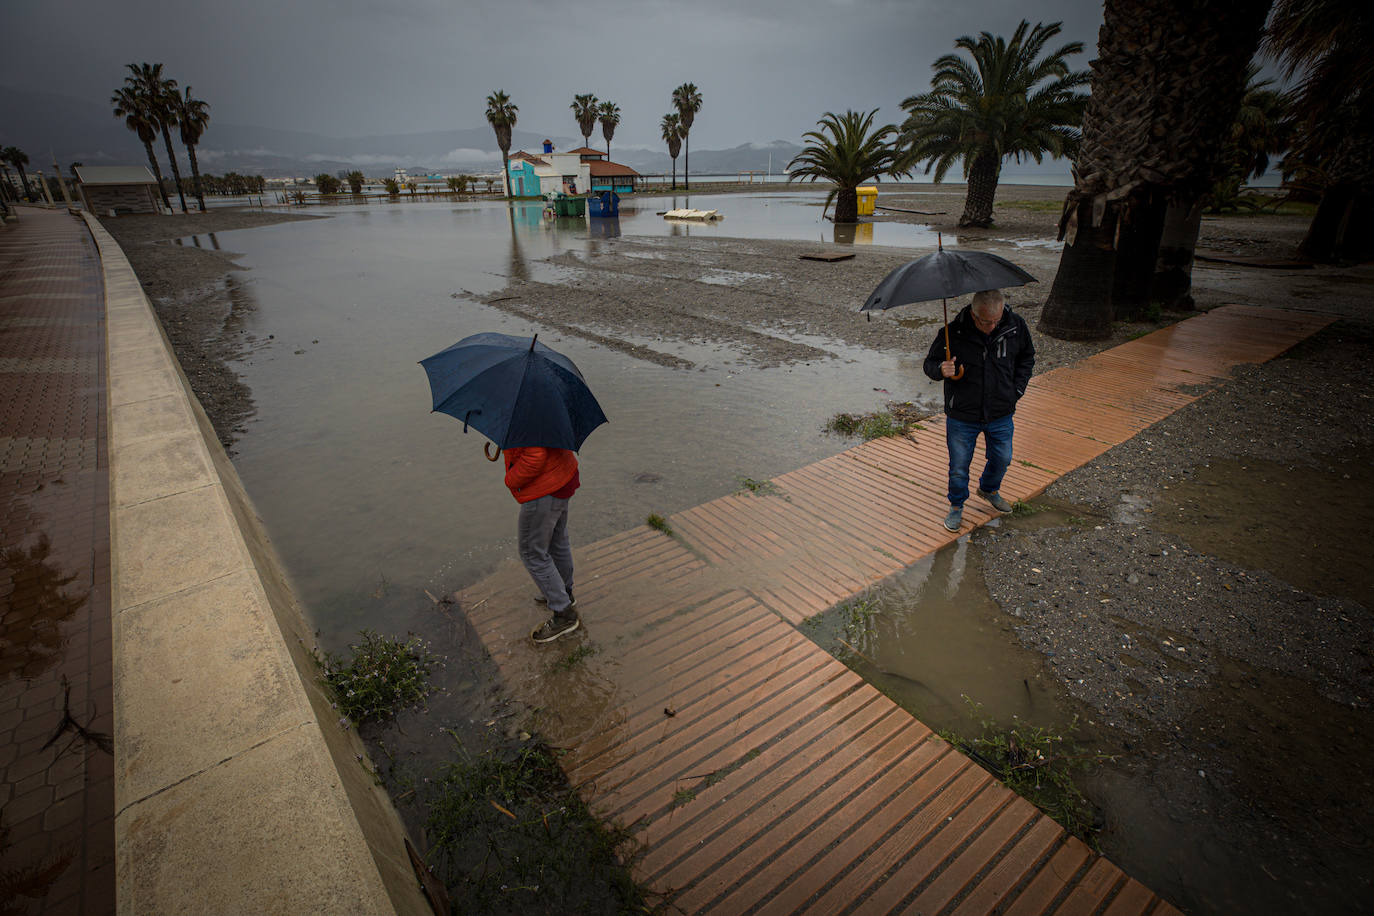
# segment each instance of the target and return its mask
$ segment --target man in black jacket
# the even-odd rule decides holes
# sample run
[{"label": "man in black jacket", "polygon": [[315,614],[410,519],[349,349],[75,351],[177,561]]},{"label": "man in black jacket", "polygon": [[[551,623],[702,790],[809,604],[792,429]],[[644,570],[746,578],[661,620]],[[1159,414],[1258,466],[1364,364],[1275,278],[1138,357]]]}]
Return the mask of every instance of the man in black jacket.
[{"label": "man in black jacket", "polygon": [[1026,321],[1007,307],[1000,291],[988,290],[975,293],[971,304],[959,312],[948,327],[950,359],[945,359],[945,330],[938,333],[922,366],[930,379],[944,382],[947,444],[950,456],[948,495],[951,508],[943,524],[949,531],[958,531],[962,521],[962,506],[968,497],[969,469],[979,433],[984,435],[987,460],[978,485],[978,494],[1002,513],[1010,512],[1013,506],[998,493],[1012,456],[1013,418],[1016,403],[1024,393],[1033,371],[1035,352]]}]

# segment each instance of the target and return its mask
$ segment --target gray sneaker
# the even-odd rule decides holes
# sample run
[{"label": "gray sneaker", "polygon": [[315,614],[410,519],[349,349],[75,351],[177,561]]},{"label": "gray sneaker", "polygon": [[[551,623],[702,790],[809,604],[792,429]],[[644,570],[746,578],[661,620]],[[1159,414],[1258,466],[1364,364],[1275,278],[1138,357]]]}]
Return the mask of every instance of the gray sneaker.
[{"label": "gray sneaker", "polygon": [[962,507],[956,506],[952,506],[949,513],[944,520],[943,524],[946,529],[953,532],[957,532],[960,528],[962,519]]},{"label": "gray sneaker", "polygon": [[537,643],[545,643],[553,641],[578,629],[580,625],[580,619],[576,614],[569,616],[555,615],[548,619],[531,633],[531,639]]},{"label": "gray sneaker", "polygon": [[1001,513],[1009,513],[1013,511],[1013,505],[1004,498],[1000,496],[998,492],[988,493],[978,488],[977,492],[979,496],[988,502]]}]

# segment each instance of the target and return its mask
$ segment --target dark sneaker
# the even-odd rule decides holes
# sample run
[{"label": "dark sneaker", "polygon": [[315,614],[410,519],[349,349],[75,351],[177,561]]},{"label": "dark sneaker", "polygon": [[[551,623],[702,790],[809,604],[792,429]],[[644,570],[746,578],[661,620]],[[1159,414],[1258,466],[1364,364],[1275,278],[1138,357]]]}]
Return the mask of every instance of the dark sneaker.
[{"label": "dark sneaker", "polygon": [[531,633],[531,639],[537,643],[545,643],[553,641],[578,629],[580,625],[580,619],[575,615],[568,617],[562,617],[555,615],[543,623]]},{"label": "dark sneaker", "polygon": [[[567,592],[570,602],[568,610],[573,610],[577,608],[577,602],[571,590]],[[547,605],[547,599],[544,595],[540,594],[533,599],[536,604],[543,605]]]},{"label": "dark sneaker", "polygon": [[979,496],[988,502],[1001,513],[1010,513],[1013,509],[1013,505],[1004,498],[1000,496],[998,492],[989,493],[979,489],[977,492]]},{"label": "dark sneaker", "polygon": [[947,530],[954,532],[959,531],[962,520],[962,507],[952,506],[950,511],[943,523]]}]

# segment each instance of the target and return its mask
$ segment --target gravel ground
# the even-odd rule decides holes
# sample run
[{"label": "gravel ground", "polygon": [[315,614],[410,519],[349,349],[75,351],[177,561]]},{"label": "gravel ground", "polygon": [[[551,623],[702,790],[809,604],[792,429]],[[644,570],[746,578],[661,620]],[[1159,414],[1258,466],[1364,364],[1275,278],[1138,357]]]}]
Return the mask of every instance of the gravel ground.
[{"label": "gravel ground", "polygon": [[[1052,486],[1040,501],[1049,511],[973,535],[988,554],[988,589],[1068,692],[1097,712],[1103,737],[1125,756],[1097,775],[1093,791],[1112,824],[1103,841],[1116,862],[1192,912],[1357,912],[1373,908],[1368,868],[1374,787],[1364,765],[1374,748],[1370,539],[1363,526],[1373,507],[1374,432],[1367,381],[1374,376],[1374,270],[1368,267],[1278,271],[1200,262],[1194,270],[1195,296],[1203,309],[1225,302],[1316,310],[1339,319],[1330,328],[1268,365],[1239,368],[1229,382]],[[864,321],[854,313],[865,294],[912,251],[855,245],[853,260],[829,263],[798,259],[815,244],[732,239],[622,237],[552,259],[568,279],[557,285],[516,278],[486,302],[663,364],[691,365],[652,346],[657,338],[728,343],[743,365],[773,366],[816,358],[835,342],[883,350],[924,351],[939,322],[939,304],[905,308]],[[205,407],[227,445],[252,398],[223,363],[252,343],[236,331],[231,254],[154,243],[161,239],[301,217],[253,211],[213,211],[203,215],[107,220],[139,274]],[[930,217],[886,211],[878,218],[927,222],[965,245],[1013,256],[1043,282],[1011,292],[1012,305],[1034,325],[1060,258],[1051,240],[1063,189],[1002,187],[993,230],[955,230],[963,192],[884,187],[882,205],[946,213]],[[1199,248],[1253,256],[1290,257],[1307,226],[1305,218],[1245,215],[1205,221]],[[1038,373],[1069,363],[1159,325],[1118,326],[1107,341],[1069,343],[1037,335]]]}]

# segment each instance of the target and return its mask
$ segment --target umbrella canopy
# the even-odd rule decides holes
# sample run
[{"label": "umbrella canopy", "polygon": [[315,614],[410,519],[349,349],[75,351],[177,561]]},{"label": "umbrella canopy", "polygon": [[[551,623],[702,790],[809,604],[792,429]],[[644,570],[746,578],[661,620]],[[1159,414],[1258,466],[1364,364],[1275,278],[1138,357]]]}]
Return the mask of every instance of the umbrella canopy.
[{"label": "umbrella canopy", "polygon": [[482,333],[468,337],[419,362],[427,374],[433,397],[433,410],[453,416],[487,436],[500,448],[537,446],[578,450],[591,431],[608,420],[574,364],[568,358],[533,339],[497,333]]},{"label": "umbrella canopy", "polygon": [[902,265],[887,275],[869,296],[860,311],[882,310],[906,304],[954,297],[983,290],[1020,286],[1037,280],[1033,276],[1006,259],[983,251],[947,250],[942,249]]}]

